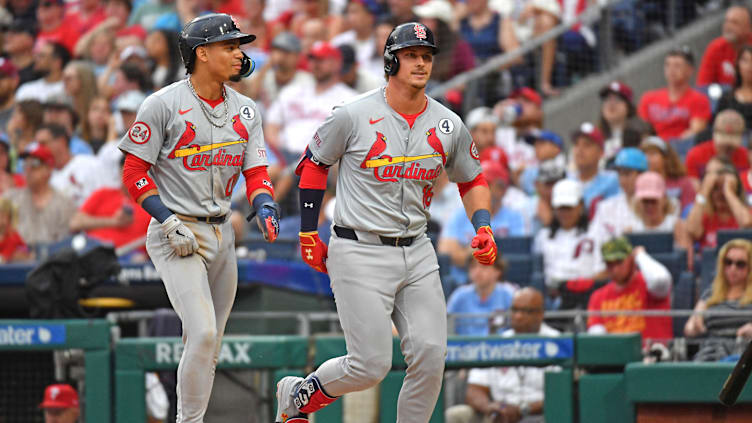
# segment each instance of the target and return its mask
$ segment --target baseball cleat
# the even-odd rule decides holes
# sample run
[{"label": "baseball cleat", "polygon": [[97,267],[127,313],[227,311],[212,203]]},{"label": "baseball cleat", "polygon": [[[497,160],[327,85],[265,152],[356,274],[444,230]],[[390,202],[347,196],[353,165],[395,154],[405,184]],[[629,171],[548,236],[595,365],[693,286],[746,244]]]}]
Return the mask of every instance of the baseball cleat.
[{"label": "baseball cleat", "polygon": [[277,402],[277,411],[275,423],[308,423],[307,415],[300,412],[293,402],[293,397],[299,385],[305,380],[300,377],[288,376],[281,379],[277,384],[277,390],[276,394]]}]

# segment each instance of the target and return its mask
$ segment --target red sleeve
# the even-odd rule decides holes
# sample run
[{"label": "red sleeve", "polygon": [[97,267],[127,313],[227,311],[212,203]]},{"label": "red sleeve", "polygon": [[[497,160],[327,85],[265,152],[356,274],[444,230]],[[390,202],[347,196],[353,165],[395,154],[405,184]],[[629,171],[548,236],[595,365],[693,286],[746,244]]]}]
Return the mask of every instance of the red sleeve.
[{"label": "red sleeve", "polygon": [[686,165],[687,175],[691,177],[700,178],[699,172],[698,151],[699,146],[694,146],[696,147],[691,148],[687,154],[685,165]]},{"label": "red sleeve", "polygon": [[747,153],[747,150],[742,147],[738,147],[734,152],[732,156],[732,160],[734,165],[738,171],[743,171],[750,168],[749,157]]},{"label": "red sleeve", "polygon": [[638,116],[644,120],[649,122],[647,110],[648,106],[649,97],[649,93],[645,93],[641,98],[638,107]]},{"label": "red sleeve", "polygon": [[126,158],[123,166],[122,179],[124,185],[127,189],[135,203],[141,195],[146,192],[153,189],[157,189],[156,185],[147,174],[152,165],[149,163],[130,153],[126,153]]},{"label": "red sleeve", "polygon": [[[594,291],[589,300],[588,307],[588,311],[597,311],[601,310],[602,298],[604,293],[603,289],[606,287],[604,287]],[[588,317],[587,327],[589,328],[594,325],[600,324],[603,325],[605,324],[603,316],[597,315],[592,315]]]},{"label": "red sleeve", "polygon": [[101,196],[102,198],[103,189],[98,189],[91,194],[85,201],[82,205],[79,210],[89,215],[96,215],[98,205],[102,203]]},{"label": "red sleeve", "polygon": [[703,119],[709,121],[712,116],[712,112],[711,107],[709,100],[707,96],[698,91],[695,91],[696,97],[691,106],[691,118],[698,118]]},{"label": "red sleeve", "polygon": [[242,172],[245,178],[246,188],[246,196],[250,204],[253,200],[251,197],[252,193],[258,189],[266,189],[274,199],[274,190],[266,166],[257,166],[252,168],[247,169]]},{"label": "red sleeve", "polygon": [[328,176],[328,168],[326,167],[317,165],[306,157],[302,160],[301,165],[298,166],[300,178],[299,188],[304,189],[314,189],[325,190]]},{"label": "red sleeve", "polygon": [[464,198],[465,194],[471,189],[476,186],[484,186],[488,187],[488,184],[482,172],[475,178],[469,182],[461,183],[457,183],[460,194],[460,196]]},{"label": "red sleeve", "polygon": [[716,53],[718,50],[718,39],[712,41],[706,48],[701,62],[696,80],[696,85],[699,86],[707,85],[717,81],[718,79],[715,74],[717,69],[717,63]]}]

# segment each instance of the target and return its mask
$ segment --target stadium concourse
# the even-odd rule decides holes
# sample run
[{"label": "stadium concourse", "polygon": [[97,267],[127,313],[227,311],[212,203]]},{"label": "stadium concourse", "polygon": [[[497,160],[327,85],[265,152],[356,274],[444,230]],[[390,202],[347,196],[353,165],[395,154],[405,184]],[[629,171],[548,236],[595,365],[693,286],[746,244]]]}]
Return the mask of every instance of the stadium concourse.
[{"label": "stadium concourse", "polygon": [[[143,412],[153,421],[175,422],[175,357],[182,355],[181,328],[144,246],[150,218],[121,184],[123,156],[117,145],[124,137],[148,142],[149,134],[135,116],[147,96],[186,78],[177,40],[184,24],[207,12],[231,13],[239,30],[257,37],[242,49],[255,65],[252,75],[226,85],[253,100],[262,118],[269,175],[282,210],[278,240],[271,245],[245,218],[250,212],[242,174],[222,189],[231,200],[239,285],[206,421],[273,421],[273,381],[282,362],[254,355],[255,343],[304,354],[294,367],[302,374],[342,351],[341,334],[328,277],[307,267],[299,256],[300,207],[296,166],[313,134],[337,104],[384,85],[384,43],[395,25],[416,20],[432,30],[439,46],[426,91],[459,116],[470,131],[492,197],[491,228],[500,251],[494,266],[479,266],[470,259],[474,227],[468,219],[456,185],[441,171],[432,181],[427,232],[437,252],[443,292],[447,302],[450,343],[442,394],[432,421],[615,421],[662,421],[672,415],[693,415],[700,421],[752,421],[748,395],[742,393],[741,405],[727,409],[714,402],[721,382],[752,337],[752,158],[752,3],[727,0],[226,0],[215,1],[103,0],[13,0],[0,9],[0,318],[0,422],[43,422],[47,385],[68,383],[79,392],[81,423],[92,421],[96,401],[107,401],[112,421],[118,420],[117,369],[147,383],[124,384],[144,398]],[[396,404],[379,398],[396,398],[404,365],[398,361],[380,388],[346,396],[336,412],[342,421],[394,421]],[[90,396],[97,365],[119,353],[156,352],[148,368],[117,358],[99,384],[113,387],[109,399]],[[331,167],[317,228],[325,244],[337,219],[336,166]],[[570,114],[579,117],[585,103],[599,105],[591,117],[573,119],[557,109],[556,126],[547,123],[546,111],[590,87],[598,80],[597,91]],[[610,339],[635,354],[581,354],[578,345]],[[627,65],[648,57],[655,72],[643,76]],[[89,343],[78,319],[96,321]],[[175,157],[200,174],[204,161]],[[663,393],[679,386],[694,386],[672,396]],[[190,135],[193,123],[180,121],[180,130]],[[308,347],[329,347],[320,357]],[[687,33],[695,37],[691,45],[680,42]],[[315,344],[324,333],[337,339]],[[550,399],[552,388],[568,394]],[[591,404],[609,404],[597,412]]]}]

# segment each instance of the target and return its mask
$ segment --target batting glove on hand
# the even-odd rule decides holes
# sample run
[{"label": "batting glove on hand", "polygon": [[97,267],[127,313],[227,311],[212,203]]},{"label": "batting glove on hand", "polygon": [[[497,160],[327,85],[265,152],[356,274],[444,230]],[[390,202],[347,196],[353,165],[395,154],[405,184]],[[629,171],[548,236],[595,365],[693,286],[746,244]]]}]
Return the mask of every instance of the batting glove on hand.
[{"label": "batting glove on hand", "polygon": [[190,255],[199,250],[199,246],[194,235],[191,230],[182,223],[177,216],[173,214],[166,219],[161,225],[162,230],[176,254],[182,257]]},{"label": "batting glove on hand", "polygon": [[301,248],[301,255],[303,260],[314,269],[327,275],[328,271],[325,263],[328,255],[328,250],[327,245],[319,238],[317,230],[312,232],[300,232],[299,236]]},{"label": "batting glove on hand", "polygon": [[490,226],[483,226],[478,229],[477,235],[472,239],[471,248],[478,249],[472,254],[478,262],[485,265],[492,265],[496,259],[498,249],[494,239],[493,233]]},{"label": "batting glove on hand", "polygon": [[276,202],[268,201],[261,204],[258,210],[256,210],[250,214],[247,218],[249,222],[255,218],[257,224],[266,241],[270,243],[275,241],[279,232],[280,206]]}]

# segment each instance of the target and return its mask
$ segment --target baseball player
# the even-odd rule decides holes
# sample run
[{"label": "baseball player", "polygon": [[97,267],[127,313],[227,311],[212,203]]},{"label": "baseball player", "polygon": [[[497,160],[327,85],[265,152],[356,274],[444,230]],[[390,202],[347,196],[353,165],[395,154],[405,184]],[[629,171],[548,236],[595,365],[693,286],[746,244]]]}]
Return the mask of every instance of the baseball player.
[{"label": "baseball player", "polygon": [[[407,364],[406,375],[397,406],[397,423],[427,422],[434,408],[442,382],[447,340],[446,309],[435,252],[426,232],[433,185],[439,175],[446,170],[450,180],[458,182],[463,202],[477,233],[472,243],[475,259],[488,266],[495,261],[497,250],[490,227],[490,192],[481,172],[477,151],[468,130],[457,115],[425,95],[425,86],[431,74],[433,55],[438,51],[432,32],[421,23],[405,23],[394,28],[387,40],[384,52],[384,69],[388,79],[386,86],[366,93],[335,109],[315,134],[297,168],[300,175],[301,227],[300,238],[302,259],[318,271],[328,272],[347,346],[348,355],[329,360],[306,378],[284,377],[277,385],[277,422],[295,423],[308,422],[307,415],[323,408],[345,393],[366,389],[380,382],[392,366],[392,321],[398,330]],[[318,238],[316,226],[329,166],[339,163],[336,205],[329,248]]]},{"label": "baseball player", "polygon": [[210,396],[221,339],[233,303],[237,285],[237,266],[234,245],[234,236],[229,219],[231,194],[241,171],[245,177],[248,201],[252,204],[256,220],[268,242],[274,242],[278,232],[278,206],[273,200],[274,191],[266,170],[267,162],[261,119],[254,102],[226,86],[225,82],[250,74],[254,64],[240,49],[240,45],[254,41],[255,36],[241,33],[231,17],[225,14],[209,14],[197,18],[186,24],[179,38],[179,49],[189,77],[165,87],[148,97],[140,107],[136,120],[118,144],[126,156],[123,172],[123,182],[131,195],[152,217],[147,234],[147,251],[163,281],[170,301],[182,322],[184,347],[177,374],[177,423],[202,422]]}]

